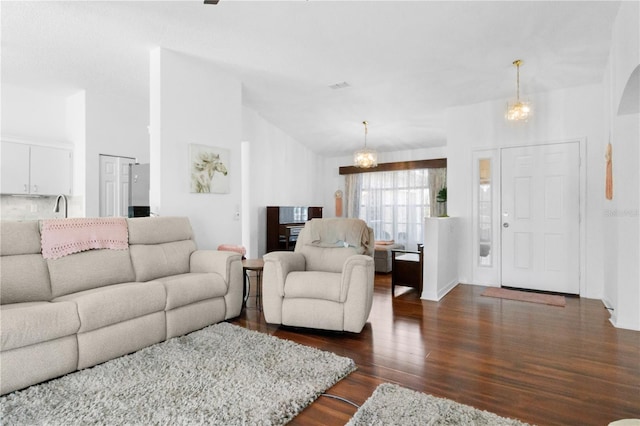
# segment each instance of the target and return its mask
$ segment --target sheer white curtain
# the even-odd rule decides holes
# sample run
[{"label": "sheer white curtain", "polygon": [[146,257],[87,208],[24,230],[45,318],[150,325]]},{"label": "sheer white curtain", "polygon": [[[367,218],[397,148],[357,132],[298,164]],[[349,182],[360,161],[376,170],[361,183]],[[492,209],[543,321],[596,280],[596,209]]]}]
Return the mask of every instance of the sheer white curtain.
[{"label": "sheer white curtain", "polygon": [[355,218],[359,218],[360,204],[360,194],[361,178],[362,174],[350,174],[345,176],[346,180],[345,185],[345,192],[344,196],[345,202],[345,209],[346,217]]},{"label": "sheer white curtain", "polygon": [[415,169],[409,170],[386,172],[371,172],[358,174],[346,175],[346,193],[347,217],[356,217],[365,220],[369,226],[373,228],[376,240],[393,240],[397,243],[404,244],[406,249],[413,250],[417,249],[417,244],[423,242],[423,218],[431,216],[430,205],[434,203],[438,188],[433,196],[429,188],[430,180],[435,184],[440,183],[429,175],[436,170],[444,170],[446,174],[446,169]]},{"label": "sheer white curtain", "polygon": [[436,200],[439,191],[446,186],[446,168],[439,168],[437,169],[429,169],[429,187],[434,188],[430,193],[430,216],[435,217],[439,216],[439,209],[441,213],[443,210]]}]

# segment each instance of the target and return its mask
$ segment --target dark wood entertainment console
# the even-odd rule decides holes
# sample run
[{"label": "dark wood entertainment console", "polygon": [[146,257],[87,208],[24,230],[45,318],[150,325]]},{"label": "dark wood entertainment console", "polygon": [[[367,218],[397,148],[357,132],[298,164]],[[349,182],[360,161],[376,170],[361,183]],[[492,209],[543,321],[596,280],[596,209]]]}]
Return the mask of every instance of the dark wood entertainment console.
[{"label": "dark wood entertainment console", "polygon": [[289,250],[294,249],[298,234],[304,226],[305,222],[314,218],[322,218],[322,207],[292,206],[267,206],[266,229],[266,252]]}]

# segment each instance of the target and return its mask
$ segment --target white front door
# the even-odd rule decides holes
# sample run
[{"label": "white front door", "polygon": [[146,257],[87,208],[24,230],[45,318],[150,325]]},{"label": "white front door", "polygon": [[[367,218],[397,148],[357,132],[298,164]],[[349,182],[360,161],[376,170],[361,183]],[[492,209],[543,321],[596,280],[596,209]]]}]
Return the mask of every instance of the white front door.
[{"label": "white front door", "polygon": [[501,153],[501,198],[502,286],[576,294],[580,293],[580,171],[580,151],[578,142],[510,148],[503,149]]}]

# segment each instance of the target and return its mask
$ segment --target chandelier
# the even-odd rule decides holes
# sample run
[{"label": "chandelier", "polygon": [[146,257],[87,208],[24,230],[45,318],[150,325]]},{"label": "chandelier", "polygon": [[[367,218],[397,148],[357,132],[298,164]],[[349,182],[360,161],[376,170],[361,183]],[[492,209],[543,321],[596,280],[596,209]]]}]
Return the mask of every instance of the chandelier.
[{"label": "chandelier", "polygon": [[532,112],[530,103],[525,101],[520,101],[520,87],[519,68],[523,61],[518,59],[513,62],[517,69],[517,85],[516,100],[512,103],[508,103],[506,115],[506,119],[510,121],[527,121]]},{"label": "chandelier", "polygon": [[354,166],[361,168],[370,168],[377,167],[377,153],[374,149],[367,148],[367,142],[368,124],[366,120],[361,123],[363,123],[365,130],[364,148],[356,151],[354,154]]}]

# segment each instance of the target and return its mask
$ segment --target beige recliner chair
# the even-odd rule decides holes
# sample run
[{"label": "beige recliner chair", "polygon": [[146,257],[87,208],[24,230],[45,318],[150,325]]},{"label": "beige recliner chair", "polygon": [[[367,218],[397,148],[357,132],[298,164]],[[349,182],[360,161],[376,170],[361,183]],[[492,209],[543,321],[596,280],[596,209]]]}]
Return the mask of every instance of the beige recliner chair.
[{"label": "beige recliner chair", "polygon": [[373,257],[374,247],[374,232],[363,220],[342,218],[313,219],[305,224],[298,237],[294,252],[272,252],[264,255],[263,288],[263,309],[266,321],[273,324],[360,333],[366,322],[372,306],[375,270]]}]

